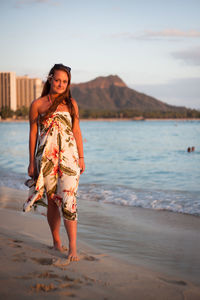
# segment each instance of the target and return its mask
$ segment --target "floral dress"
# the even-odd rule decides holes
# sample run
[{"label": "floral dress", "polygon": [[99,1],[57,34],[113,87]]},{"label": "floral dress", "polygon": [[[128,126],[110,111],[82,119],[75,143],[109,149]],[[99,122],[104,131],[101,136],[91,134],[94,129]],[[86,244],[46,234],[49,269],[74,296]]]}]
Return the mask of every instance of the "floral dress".
[{"label": "floral dress", "polygon": [[48,119],[39,122],[39,127],[38,144],[36,154],[36,161],[38,173],[38,177],[29,193],[29,196],[23,207],[23,211],[29,211],[33,206],[40,205],[45,206],[44,200],[46,196],[56,202],[59,207],[61,207],[64,219],[73,220],[77,220],[77,213],[76,196],[80,175],[79,160],[76,142],[72,130],[72,123],[70,113],[65,111],[55,111]]}]

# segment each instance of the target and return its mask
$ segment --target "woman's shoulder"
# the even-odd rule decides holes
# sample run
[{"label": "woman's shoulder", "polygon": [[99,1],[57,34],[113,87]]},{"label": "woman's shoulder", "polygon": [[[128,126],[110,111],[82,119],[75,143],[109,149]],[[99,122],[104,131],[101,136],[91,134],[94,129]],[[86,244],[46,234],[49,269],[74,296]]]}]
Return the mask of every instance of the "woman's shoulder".
[{"label": "woman's shoulder", "polygon": [[40,97],[32,101],[30,107],[30,119],[31,117],[35,119],[39,117],[38,116],[42,113],[40,112],[43,111],[43,106],[45,102],[46,96],[42,97]]},{"label": "woman's shoulder", "polygon": [[40,98],[34,99],[31,103],[31,107],[33,107],[39,109],[40,109],[40,107],[44,104],[44,100],[45,101],[47,97],[45,96],[41,97],[38,97]]},{"label": "woman's shoulder", "polygon": [[45,102],[43,101],[47,99],[47,96],[42,96],[44,97],[40,97],[38,98],[33,100],[31,104],[38,105],[42,104],[43,103]]}]

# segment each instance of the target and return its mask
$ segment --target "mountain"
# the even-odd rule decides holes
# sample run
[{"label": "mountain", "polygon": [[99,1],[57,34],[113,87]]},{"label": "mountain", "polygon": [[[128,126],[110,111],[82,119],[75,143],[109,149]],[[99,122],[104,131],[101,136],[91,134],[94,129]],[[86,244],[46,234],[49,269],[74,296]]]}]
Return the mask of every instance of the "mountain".
[{"label": "mountain", "polygon": [[95,79],[84,83],[74,84],[71,87],[72,95],[77,101],[81,110],[112,111],[123,111],[127,110],[143,112],[153,112],[157,111],[159,112],[186,111],[187,109],[183,107],[178,107],[167,104],[161,101],[130,88],[123,82],[123,80],[116,75],[112,75],[105,77],[98,77]]},{"label": "mountain", "polygon": [[88,82],[78,84],[74,84],[71,86],[78,86],[82,88],[83,89],[92,88],[90,89],[99,88],[103,89],[105,88],[109,88],[110,85],[113,85],[122,87],[126,87],[126,84],[116,75],[109,75],[111,76],[103,77],[104,76],[98,77]]}]

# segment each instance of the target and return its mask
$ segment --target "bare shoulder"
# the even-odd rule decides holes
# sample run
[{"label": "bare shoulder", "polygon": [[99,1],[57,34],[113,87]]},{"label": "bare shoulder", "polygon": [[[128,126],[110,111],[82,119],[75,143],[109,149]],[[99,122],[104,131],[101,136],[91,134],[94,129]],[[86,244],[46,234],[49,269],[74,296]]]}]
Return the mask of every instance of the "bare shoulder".
[{"label": "bare shoulder", "polygon": [[45,99],[46,101],[46,96],[42,97],[36,99],[32,101],[30,106],[30,110],[33,110],[39,112],[41,108],[44,103]]},{"label": "bare shoulder", "polygon": [[44,102],[45,99],[46,101],[46,96],[42,97],[40,97],[36,99],[31,102],[31,106],[38,107]]},{"label": "bare shoulder", "polygon": [[32,102],[30,106],[29,115],[29,119],[31,124],[36,124],[41,108],[43,103],[45,99],[45,97],[41,97],[39,98],[38,98],[32,101]]}]

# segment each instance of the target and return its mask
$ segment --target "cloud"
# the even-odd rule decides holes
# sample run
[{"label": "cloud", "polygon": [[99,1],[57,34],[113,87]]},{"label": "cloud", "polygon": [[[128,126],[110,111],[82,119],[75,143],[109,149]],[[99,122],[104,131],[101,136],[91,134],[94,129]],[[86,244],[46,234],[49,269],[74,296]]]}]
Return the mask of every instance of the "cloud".
[{"label": "cloud", "polygon": [[152,38],[156,37],[161,38],[169,37],[172,38],[172,37],[179,38],[177,37],[186,38],[193,38],[200,37],[200,31],[193,30],[183,31],[176,29],[165,29],[167,30],[159,31],[151,31],[147,30],[141,37]]},{"label": "cloud", "polygon": [[130,38],[128,39],[132,38],[136,38],[136,35],[132,34],[128,32],[120,32],[122,33],[118,33],[110,34],[109,37],[114,38]]},{"label": "cloud", "polygon": [[129,86],[134,89],[138,91],[149,95],[169,104],[180,106],[185,106],[191,108],[200,109],[200,88],[199,90],[200,82],[200,78],[193,77],[195,78],[182,78],[171,80],[165,83],[161,84],[149,84],[141,85],[143,84],[129,85]]},{"label": "cloud", "polygon": [[110,36],[113,38],[117,38],[136,39],[141,39],[145,40],[156,39],[163,39],[167,38],[167,39],[171,38],[171,39],[190,38],[200,38],[200,31],[194,30],[183,31],[176,29],[164,29],[166,30],[158,31],[146,30],[140,33],[136,33],[124,32],[113,34]]},{"label": "cloud", "polygon": [[198,47],[186,50],[174,52],[170,54],[175,58],[184,61],[186,64],[198,66],[200,65],[200,46]]},{"label": "cloud", "polygon": [[57,0],[19,0],[15,2],[15,6],[18,8],[20,8],[25,5],[36,4],[45,4],[58,5],[59,3],[59,1]]}]

